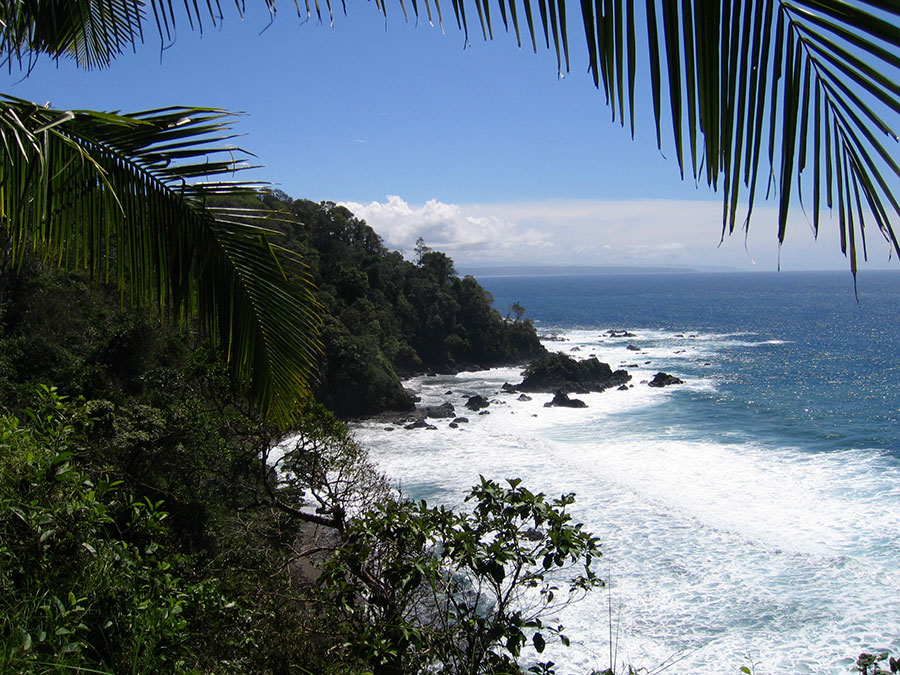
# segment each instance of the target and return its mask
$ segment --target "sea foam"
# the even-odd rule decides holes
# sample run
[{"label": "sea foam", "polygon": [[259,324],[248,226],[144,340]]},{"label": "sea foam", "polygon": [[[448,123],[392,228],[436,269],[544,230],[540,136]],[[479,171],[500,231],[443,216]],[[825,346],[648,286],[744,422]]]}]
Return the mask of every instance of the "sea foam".
[{"label": "sea foam", "polygon": [[[900,552],[895,515],[900,507],[900,464],[889,453],[865,447],[817,453],[786,438],[757,440],[752,429],[728,429],[729,401],[718,396],[723,375],[713,361],[731,350],[778,348],[751,335],[680,334],[638,329],[634,338],[610,338],[601,331],[572,331],[547,346],[583,359],[594,353],[600,360],[642,362],[633,372],[633,388],[580,395],[588,409],[544,408],[550,394],[533,394],[530,402],[500,390],[502,383],[520,381],[520,369],[508,368],[449,376],[415,378],[407,384],[421,393],[423,406],[451,401],[470,421],[453,430],[445,420],[432,420],[438,430],[385,430],[384,423],[364,422],[354,428],[384,471],[399,482],[406,495],[464,508],[461,496],[482,475],[497,479],[521,477],[530,488],[554,495],[575,492],[575,516],[602,539],[604,555],[598,570],[610,586],[568,609],[561,618],[574,642],[571,649],[551,648],[548,654],[566,673],[608,668],[610,660],[655,669],[676,658],[668,672],[721,673],[752,665],[755,673],[846,673],[860,650],[882,648],[900,651],[900,639],[884,645],[884,636],[900,636],[896,600],[900,595]],[[641,383],[659,367],[687,380],[687,385],[655,390]],[[465,396],[478,393],[493,401],[486,416],[464,410]],[[629,343],[641,348],[641,353],[626,350]]]}]

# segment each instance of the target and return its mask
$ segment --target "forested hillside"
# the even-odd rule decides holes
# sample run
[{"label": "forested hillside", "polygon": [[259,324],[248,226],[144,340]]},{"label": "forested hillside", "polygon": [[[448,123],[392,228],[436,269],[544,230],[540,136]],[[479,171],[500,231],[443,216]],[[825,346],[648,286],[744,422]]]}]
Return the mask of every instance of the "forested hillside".
[{"label": "forested hillside", "polygon": [[289,213],[291,218],[273,221],[272,226],[283,230],[287,237],[280,244],[300,253],[310,267],[318,298],[324,306],[322,336],[324,355],[316,398],[341,416],[357,416],[386,410],[411,408],[412,402],[398,378],[426,371],[451,372],[472,368],[524,362],[544,353],[530,320],[506,320],[492,305],[492,296],[472,277],[459,278],[448,255],[421,245],[416,252],[416,263],[406,260],[400,252],[387,250],[376,232],[347,209],[330,202],[316,203],[306,200],[293,200],[281,192],[261,194],[260,200],[275,211]]},{"label": "forested hillside", "polygon": [[[53,270],[28,257],[21,266],[0,269],[0,672],[286,673],[419,673],[447,663],[448,672],[521,672],[515,663],[526,640],[544,644],[535,619],[517,612],[515,580],[528,576],[530,589],[546,586],[547,558],[554,567],[585,566],[599,554],[596,541],[568,519],[569,496],[551,501],[511,483],[506,487],[487,481],[472,491],[482,515],[466,516],[394,499],[390,478],[380,474],[342,424],[320,404],[308,400],[288,438],[267,420],[199,332],[126,305],[119,293],[77,271]],[[377,234],[343,207],[264,195],[265,204],[287,213],[272,223],[285,231],[284,245],[301,253],[311,269],[322,306],[323,367],[316,397],[344,416],[411,404],[397,376],[427,369],[446,370],[519,360],[542,351],[530,321],[503,319],[474,278],[458,278],[447,255],[420,247],[418,264],[384,248]],[[487,587],[497,585],[490,619],[447,621],[462,610],[447,605],[473,584]],[[503,545],[509,576],[479,562],[498,555],[470,532],[485,532],[489,543],[512,528],[519,534]],[[421,622],[416,615],[426,588],[438,589],[431,602],[444,627]],[[318,584],[312,584],[318,568],[332,552],[335,558]],[[589,571],[574,593],[601,582]],[[469,642],[478,648],[464,653],[456,648]]]}]

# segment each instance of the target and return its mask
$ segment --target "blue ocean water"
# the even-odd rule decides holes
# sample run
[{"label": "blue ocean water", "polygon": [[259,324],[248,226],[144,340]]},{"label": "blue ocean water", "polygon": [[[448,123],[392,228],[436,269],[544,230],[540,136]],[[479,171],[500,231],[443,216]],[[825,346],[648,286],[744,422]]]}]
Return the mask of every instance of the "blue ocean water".
[{"label": "blue ocean water", "polygon": [[708,370],[688,362],[681,367],[685,375],[717,376],[721,385],[716,392],[719,413],[711,415],[706,396],[681,402],[677,417],[695,417],[689,424],[700,425],[702,433],[714,433],[716,424],[749,428],[757,438],[767,436],[816,451],[853,447],[879,448],[900,455],[900,273],[884,271],[862,274],[857,285],[858,297],[849,272],[755,273],[521,277],[489,277],[480,281],[495,297],[495,307],[505,313],[518,300],[541,331],[601,327],[642,328],[743,337],[756,345],[723,350]]},{"label": "blue ocean water", "polygon": [[[551,349],[583,358],[593,355],[632,374],[632,388],[584,395],[588,409],[543,408],[546,394],[525,402],[501,390],[501,384],[520,380],[520,367],[410,380],[426,405],[448,401],[460,407],[466,395],[478,393],[491,398],[490,415],[474,415],[457,430],[443,424],[435,431],[388,430],[375,422],[358,425],[357,433],[382,468],[412,497],[464,508],[461,496],[479,477],[522,477],[530,488],[552,494],[576,492],[575,515],[603,540],[601,572],[609,587],[561,613],[573,647],[547,649],[565,675],[629,664],[655,672],[703,674],[735,673],[745,664],[756,673],[848,673],[860,651],[900,650],[900,387],[897,382],[900,359],[900,274],[870,272],[859,277],[857,300],[849,273],[701,274],[480,279],[503,314],[515,301],[523,305]],[[657,390],[646,384],[659,369],[679,376],[685,384]],[[611,337],[612,330],[629,330],[631,337]]]}]

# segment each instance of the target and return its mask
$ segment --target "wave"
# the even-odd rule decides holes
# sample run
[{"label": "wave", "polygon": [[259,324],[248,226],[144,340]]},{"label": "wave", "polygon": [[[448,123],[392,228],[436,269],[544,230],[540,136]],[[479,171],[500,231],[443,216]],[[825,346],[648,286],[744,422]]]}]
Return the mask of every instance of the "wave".
[{"label": "wave", "polygon": [[[895,599],[900,596],[900,544],[896,537],[896,514],[900,508],[900,463],[890,451],[863,447],[818,452],[787,432],[757,437],[733,399],[715,394],[725,377],[714,360],[750,345],[753,336],[703,334],[682,338],[672,331],[630,330],[636,337],[610,339],[599,331],[568,331],[548,348],[608,360],[633,342],[652,363],[636,368],[634,388],[577,396],[587,402],[587,409],[543,408],[550,395],[534,394],[529,402],[500,390],[503,382],[519,382],[520,369],[509,368],[411,380],[427,406],[449,401],[471,420],[456,430],[435,419],[436,430],[389,430],[373,421],[358,425],[356,431],[385,471],[398,479],[407,495],[459,507],[462,494],[483,475],[499,479],[521,476],[530,488],[552,494],[576,492],[575,515],[602,539],[605,556],[599,571],[611,585],[560,616],[574,642],[572,649],[548,652],[568,672],[609,667],[612,624],[619,648],[615,660],[652,668],[671,658],[681,659],[671,672],[720,673],[754,663],[754,673],[847,672],[859,651],[883,648],[898,652],[900,628]],[[658,365],[690,378],[688,386],[651,389],[637,380]],[[493,401],[485,416],[463,410],[464,395],[483,394]],[[677,346],[691,340],[694,351],[679,352]],[[715,364],[705,368],[697,363],[697,354]]]}]

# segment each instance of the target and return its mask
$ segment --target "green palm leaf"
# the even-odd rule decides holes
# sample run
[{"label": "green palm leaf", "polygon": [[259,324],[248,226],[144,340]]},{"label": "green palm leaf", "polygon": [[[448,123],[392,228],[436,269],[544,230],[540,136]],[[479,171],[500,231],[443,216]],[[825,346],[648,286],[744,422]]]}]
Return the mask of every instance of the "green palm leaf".
[{"label": "green palm leaf", "polygon": [[179,107],[124,115],[81,111],[55,111],[7,96],[0,98],[0,221],[5,227],[14,261],[30,247],[52,264],[88,269],[94,277],[116,282],[129,303],[152,307],[185,321],[197,317],[203,329],[224,351],[235,377],[250,383],[252,399],[273,419],[288,424],[300,399],[308,392],[318,354],[316,305],[307,273],[299,257],[270,243],[271,229],[264,227],[272,212],[208,206],[212,197],[253,194],[259,186],[220,179],[243,167],[239,151],[229,145],[228,116],[220,110]]},{"label": "green palm leaf", "polygon": [[[723,235],[749,223],[760,186],[778,193],[778,242],[784,239],[790,209],[812,191],[812,229],[818,233],[822,209],[835,210],[843,250],[855,274],[859,252],[866,257],[866,229],[873,221],[894,252],[900,254],[895,225],[900,214],[900,166],[895,158],[900,107],[900,3],[893,0],[732,0],[646,0],[641,13],[632,1],[579,0],[587,48],[587,64],[596,87],[602,87],[614,118],[634,126],[636,72],[647,71],[658,145],[668,119],[678,165],[723,194]],[[307,337],[315,323],[312,299],[299,261],[268,243],[267,230],[247,224],[260,214],[218,212],[206,207],[206,197],[251,188],[226,182],[197,184],[195,178],[233,171],[232,159],[208,160],[225,138],[220,111],[177,109],[153,111],[132,116],[54,112],[6,97],[0,116],[0,139],[3,143],[2,216],[17,252],[29,241],[60,264],[76,262],[106,276],[114,268],[119,285],[137,303],[157,302],[186,318],[196,310],[204,326],[225,348],[237,376],[251,378],[257,401],[281,419],[288,419],[294,394],[308,382],[316,347]],[[178,23],[200,31],[223,20],[222,3],[163,0],[23,0],[0,7],[0,58],[10,67],[32,68],[38,55],[75,58],[84,67],[105,67],[122,51],[143,42],[146,23],[154,23],[163,45],[173,41]],[[560,71],[570,63],[567,1],[496,0],[504,26],[521,42],[523,20],[535,51],[540,41],[555,52]],[[458,27],[468,36],[468,17],[477,16],[485,39],[494,38],[490,0],[450,0]],[[413,0],[412,13],[443,21],[439,0]],[[299,14],[323,16],[319,0],[294,2]],[[747,191],[744,221],[739,216],[740,194]],[[275,0],[260,0],[274,17]],[[235,0],[234,11],[243,16],[244,0]],[[324,10],[332,17],[332,0],[324,0]],[[375,0],[380,11],[387,15],[385,0]]]},{"label": "green palm leaf", "polygon": [[[646,0],[641,16],[632,3],[619,0],[578,0],[586,40],[587,64],[596,87],[603,89],[614,118],[633,125],[639,40],[645,44],[657,138],[661,147],[664,126],[670,126],[678,166],[723,194],[723,233],[748,226],[760,185],[778,193],[778,240],[782,243],[795,196],[805,208],[804,195],[812,194],[812,228],[818,233],[823,193],[826,207],[835,208],[844,251],[856,271],[858,240],[865,252],[866,226],[873,221],[894,252],[900,253],[895,227],[898,216],[897,118],[900,114],[900,2],[868,0],[736,0],[730,1]],[[106,65],[125,46],[133,46],[143,38],[143,25],[152,16],[163,43],[173,40],[176,23],[186,21],[193,30],[216,24],[224,17],[219,3],[176,3],[171,0],[82,0],[75,2],[25,2],[9,17],[0,42],[0,54],[12,63],[38,51],[57,57],[72,55],[87,67]],[[559,70],[570,68],[566,0],[515,0],[496,0],[504,27],[521,43],[523,20],[535,51],[540,41],[556,52]],[[468,17],[477,16],[485,40],[494,37],[490,0],[451,0],[458,27],[468,36]],[[440,0],[411,3],[416,17],[422,5],[428,18],[442,16]],[[319,0],[295,4],[299,13],[323,15]],[[740,194],[747,193],[744,220],[739,217]],[[262,0],[269,12],[275,14],[274,0]],[[536,36],[535,22],[543,28],[543,41]],[[663,111],[663,92],[668,92],[668,112]],[[235,2],[236,13],[243,14],[244,2]],[[325,0],[325,10],[332,16],[332,0]],[[376,6],[386,15],[387,5],[379,0]]]}]

